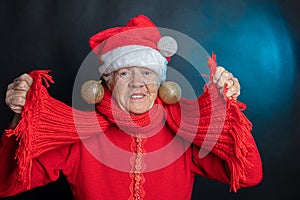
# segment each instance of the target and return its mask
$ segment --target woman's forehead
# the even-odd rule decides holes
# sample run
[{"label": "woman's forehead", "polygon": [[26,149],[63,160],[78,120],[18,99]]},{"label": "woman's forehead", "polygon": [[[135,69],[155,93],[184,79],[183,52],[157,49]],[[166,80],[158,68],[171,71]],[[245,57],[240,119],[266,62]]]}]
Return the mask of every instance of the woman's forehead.
[{"label": "woman's forehead", "polygon": [[136,66],[131,66],[129,67],[124,67],[117,70],[116,72],[123,70],[147,70],[151,71],[155,73],[156,72],[151,69],[146,67]]}]

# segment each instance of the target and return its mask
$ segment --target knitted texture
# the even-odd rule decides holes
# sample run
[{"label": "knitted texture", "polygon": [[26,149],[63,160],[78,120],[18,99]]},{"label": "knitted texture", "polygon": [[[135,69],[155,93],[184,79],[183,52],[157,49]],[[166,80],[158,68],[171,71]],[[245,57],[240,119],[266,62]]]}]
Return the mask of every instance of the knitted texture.
[{"label": "knitted texture", "polygon": [[[16,157],[18,161],[18,171],[17,184],[27,184],[30,189],[30,181],[32,160],[43,153],[66,144],[71,144],[92,136],[96,134],[102,134],[111,124],[115,124],[121,128],[125,128],[129,133],[140,133],[155,132],[157,128],[162,124],[167,123],[174,133],[200,147],[207,150],[221,158],[228,164],[231,182],[231,190],[236,191],[240,186],[239,182],[245,178],[245,166],[253,166],[245,159],[249,153],[255,150],[255,147],[246,143],[248,137],[251,137],[251,123],[241,111],[241,109],[245,109],[245,105],[233,99],[229,99],[220,95],[219,90],[211,80],[204,88],[204,92],[197,100],[192,100],[182,99],[179,103],[171,105],[165,105],[158,97],[152,109],[144,114],[138,115],[129,115],[120,109],[112,99],[110,91],[106,88],[103,100],[96,107],[96,111],[79,111],[51,97],[48,93],[46,87],[49,87],[48,82],[53,82],[47,70],[39,70],[29,73],[34,80],[31,88],[28,93],[26,103],[22,112],[22,118],[18,125],[14,130],[10,129],[6,130],[6,136],[16,135],[19,145],[16,153]],[[209,66],[211,70],[211,78],[216,69],[216,58],[214,54],[209,60]],[[96,117],[97,120],[89,120]],[[80,135],[77,134],[80,129]]]}]

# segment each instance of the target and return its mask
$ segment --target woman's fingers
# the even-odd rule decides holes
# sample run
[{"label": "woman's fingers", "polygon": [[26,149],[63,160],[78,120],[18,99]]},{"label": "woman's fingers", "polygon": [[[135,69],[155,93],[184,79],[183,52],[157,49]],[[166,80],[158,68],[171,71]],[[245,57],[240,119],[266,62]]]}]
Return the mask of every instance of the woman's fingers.
[{"label": "woman's fingers", "polygon": [[235,99],[237,99],[237,98],[240,94],[240,85],[237,78],[232,78],[231,81],[232,85],[231,86],[227,86],[227,89],[226,96],[230,98],[231,97]]},{"label": "woman's fingers", "polygon": [[21,112],[26,101],[26,97],[27,93],[31,86],[33,80],[32,79],[28,74],[22,74],[22,75],[16,78],[12,83],[7,86],[6,96],[5,101],[8,106],[16,113],[21,113]]},{"label": "woman's fingers", "polygon": [[213,82],[218,86],[216,87],[220,88],[220,93],[223,94],[224,92],[225,86],[226,88],[226,94],[225,94],[228,98],[232,98],[231,97],[236,99],[240,94],[240,85],[238,79],[233,76],[232,73],[228,72],[224,67],[218,66],[216,70],[216,72],[213,77]]}]

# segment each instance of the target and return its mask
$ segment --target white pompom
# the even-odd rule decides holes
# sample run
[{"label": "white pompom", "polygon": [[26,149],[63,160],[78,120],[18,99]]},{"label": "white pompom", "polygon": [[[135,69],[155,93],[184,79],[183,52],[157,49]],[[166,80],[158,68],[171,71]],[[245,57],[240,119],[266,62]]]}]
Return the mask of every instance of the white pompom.
[{"label": "white pompom", "polygon": [[160,52],[163,56],[168,57],[173,56],[177,51],[177,47],[178,49],[177,43],[175,39],[169,36],[164,36],[158,41],[157,46],[157,47]]}]

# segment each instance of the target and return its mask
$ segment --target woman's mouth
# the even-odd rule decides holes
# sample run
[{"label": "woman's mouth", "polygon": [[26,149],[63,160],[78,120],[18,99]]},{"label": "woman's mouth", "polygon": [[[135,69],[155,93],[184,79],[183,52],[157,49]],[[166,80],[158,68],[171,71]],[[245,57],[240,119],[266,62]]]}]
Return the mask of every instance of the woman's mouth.
[{"label": "woman's mouth", "polygon": [[145,95],[143,94],[132,94],[130,97],[130,99],[141,99],[145,97]]}]

